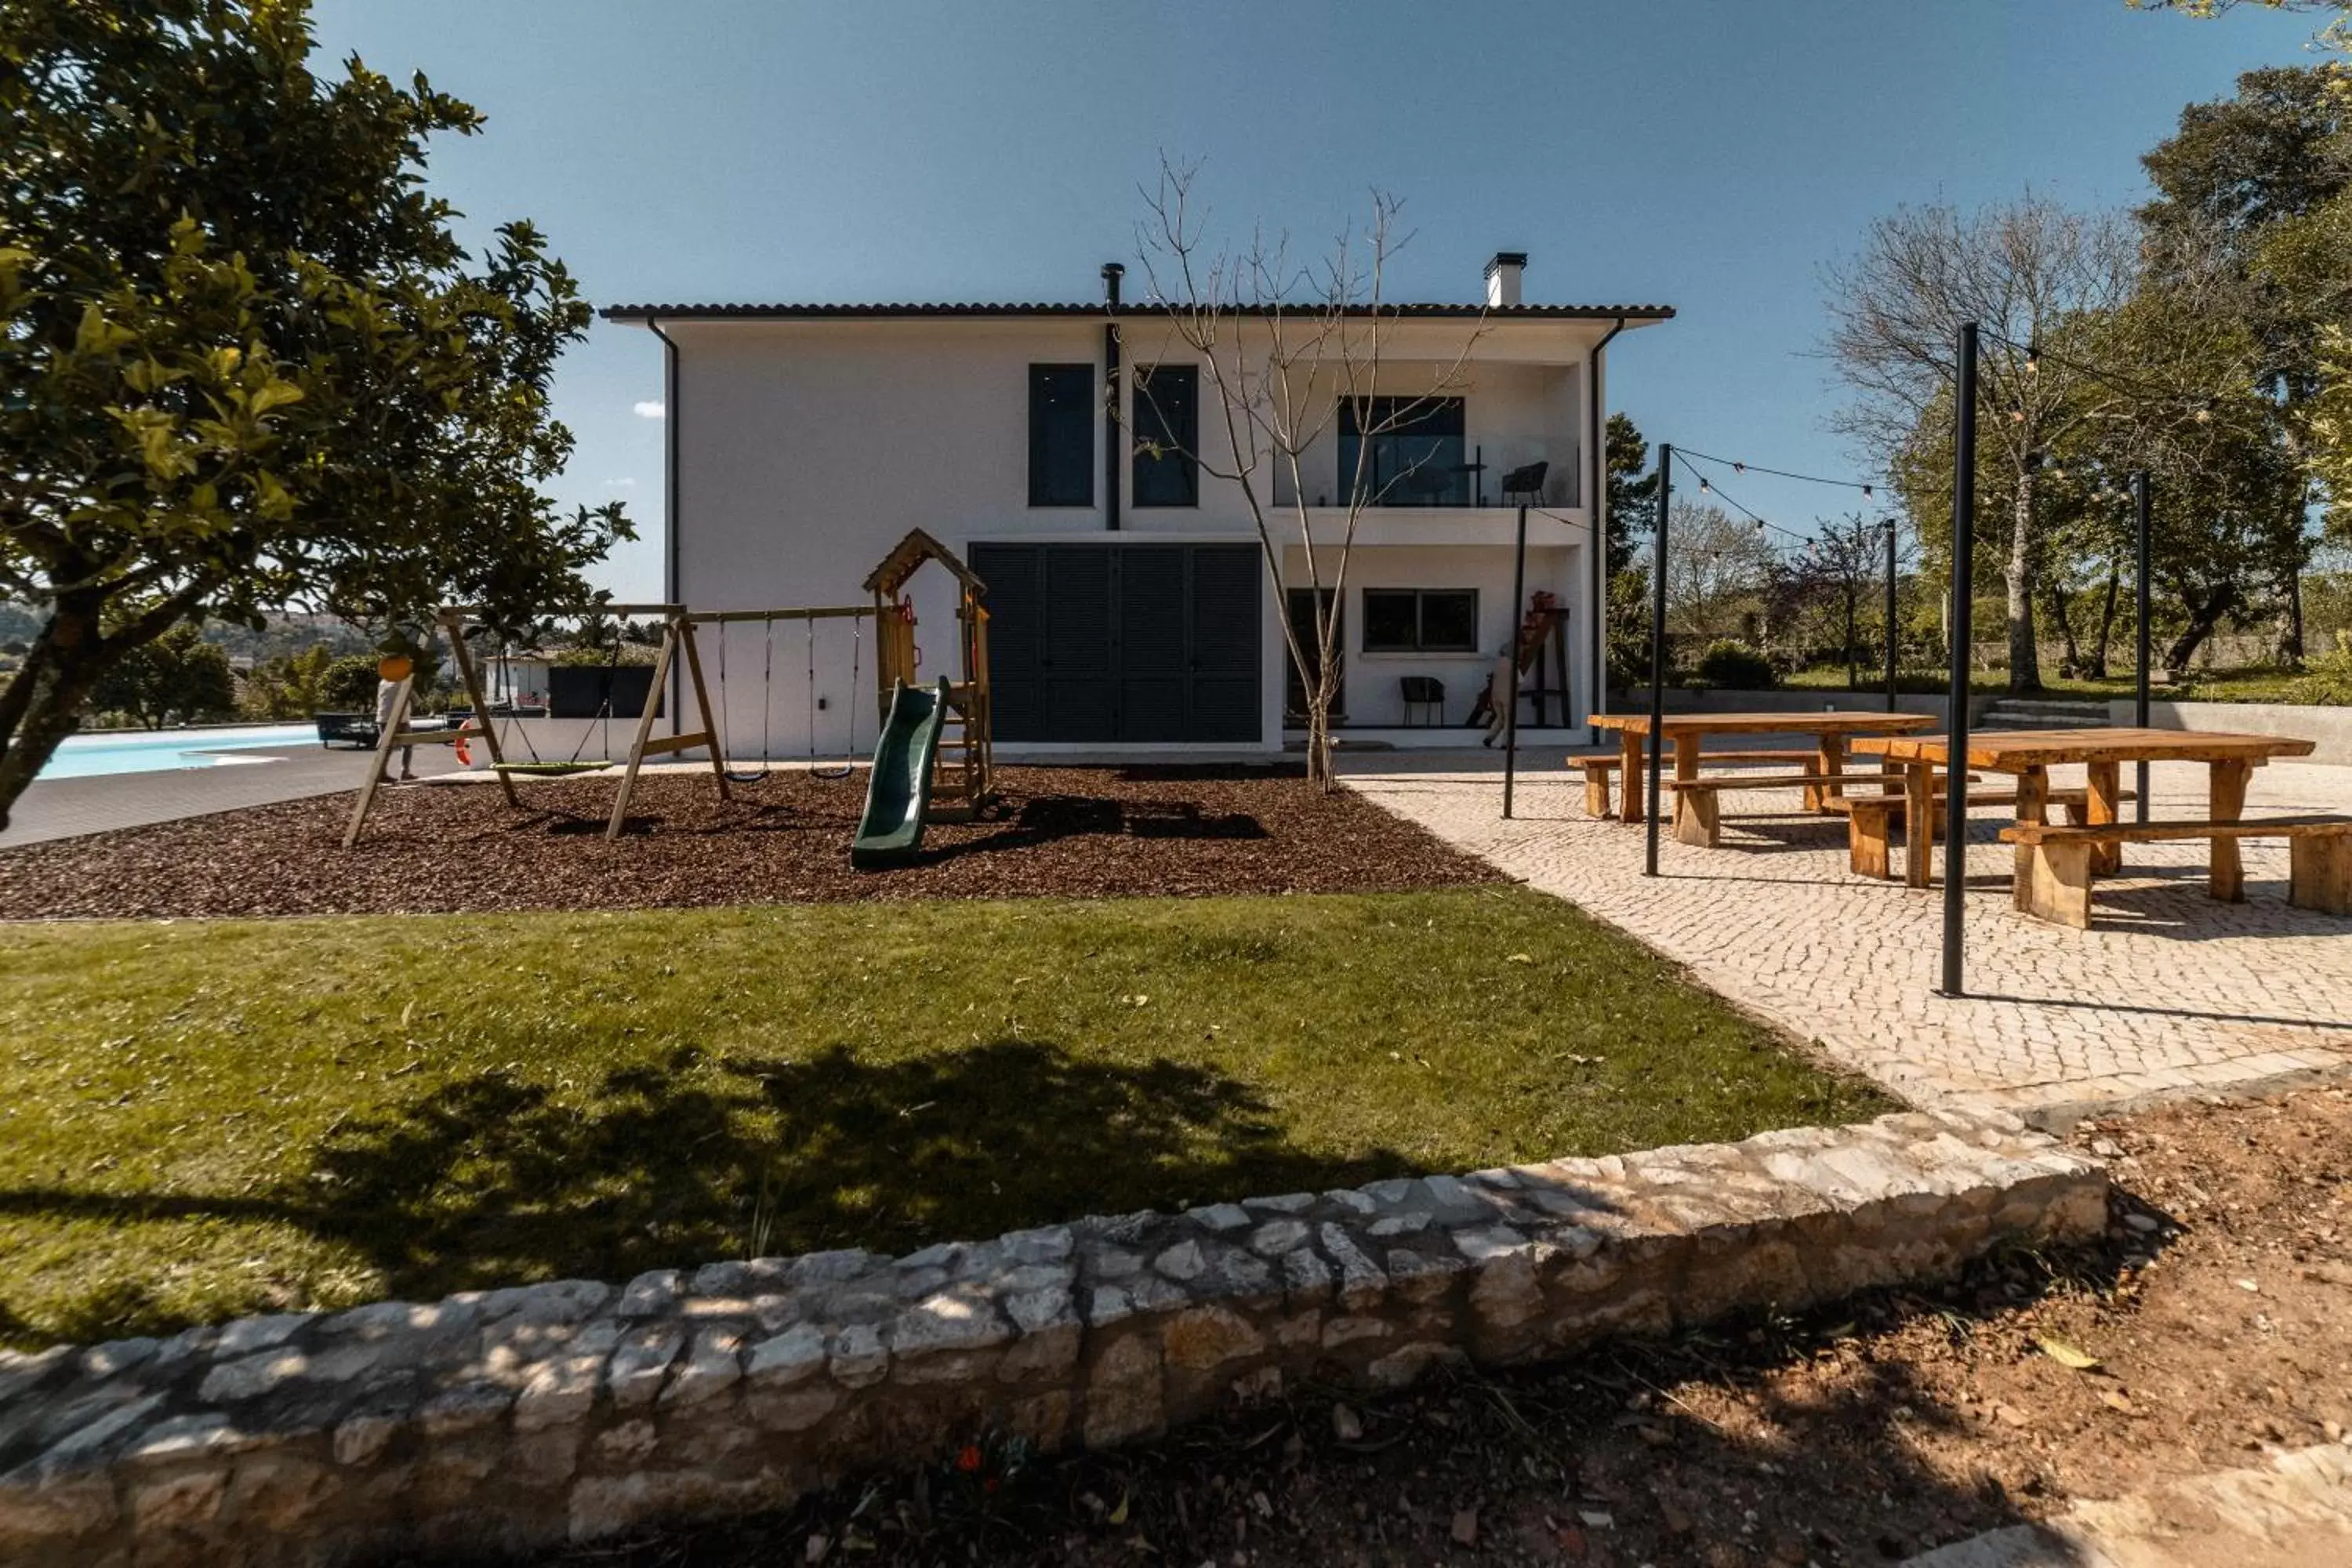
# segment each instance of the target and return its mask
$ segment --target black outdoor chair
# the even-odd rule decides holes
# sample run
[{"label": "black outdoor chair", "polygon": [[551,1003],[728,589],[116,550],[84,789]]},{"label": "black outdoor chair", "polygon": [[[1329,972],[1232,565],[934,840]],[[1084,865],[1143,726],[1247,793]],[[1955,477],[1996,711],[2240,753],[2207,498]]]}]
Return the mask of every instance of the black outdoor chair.
[{"label": "black outdoor chair", "polygon": [[[1435,727],[1443,724],[1445,696],[1443,683],[1435,678],[1424,676],[1404,676],[1400,679],[1404,712],[1404,723],[1410,727]],[[1416,721],[1415,709],[1424,710],[1424,716]]]}]

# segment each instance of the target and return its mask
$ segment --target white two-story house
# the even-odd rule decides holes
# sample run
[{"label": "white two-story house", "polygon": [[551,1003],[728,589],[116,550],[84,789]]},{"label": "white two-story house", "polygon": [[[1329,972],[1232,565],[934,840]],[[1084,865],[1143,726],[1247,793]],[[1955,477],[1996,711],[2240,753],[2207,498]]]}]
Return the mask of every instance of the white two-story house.
[{"label": "white two-story house", "polygon": [[[1521,708],[1522,729],[1581,727],[1601,679],[1599,524],[1607,345],[1622,332],[1672,318],[1666,307],[1529,304],[1520,297],[1525,256],[1505,252],[1488,265],[1483,300],[1383,307],[1377,391],[1301,366],[1294,395],[1333,400],[1298,472],[1262,453],[1256,479],[1280,552],[1284,591],[1276,593],[1230,454],[1214,380],[1158,306],[1120,300],[1120,268],[1105,267],[1105,298],[1093,303],[624,305],[604,315],[650,329],[665,342],[669,536],[666,597],[701,611],[860,603],[865,576],[908,529],[922,529],[958,552],[986,584],[996,746],[1003,756],[1183,748],[1277,751],[1295,729],[1299,699],[1277,616],[1307,611],[1298,502],[1319,544],[1337,542],[1354,476],[1373,475],[1373,502],[1360,510],[1342,608],[1340,722],[1349,735],[1459,745],[1472,706],[1535,594],[1565,609],[1566,692]],[[872,742],[871,650],[853,647],[852,622],[706,627],[728,643],[723,727],[733,754],[843,754]],[[916,580],[917,643],[933,639],[945,674],[954,637],[947,582]],[[1514,600],[1519,503],[1528,503],[1521,596]],[[1503,482],[1538,465],[1540,485],[1507,496]],[[1559,658],[1548,651],[1543,679],[1557,690]]]}]

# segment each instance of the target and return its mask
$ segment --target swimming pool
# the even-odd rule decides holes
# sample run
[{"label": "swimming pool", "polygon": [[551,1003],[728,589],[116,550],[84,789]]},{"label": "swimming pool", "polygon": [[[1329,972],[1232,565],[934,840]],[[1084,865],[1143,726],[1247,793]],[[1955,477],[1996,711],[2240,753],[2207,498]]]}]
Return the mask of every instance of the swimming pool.
[{"label": "swimming pool", "polygon": [[267,758],[212,754],[259,749],[285,750],[317,744],[317,728],[311,724],[276,724],[153,731],[119,732],[72,736],[64,741],[37,776],[44,781],[265,762]]}]

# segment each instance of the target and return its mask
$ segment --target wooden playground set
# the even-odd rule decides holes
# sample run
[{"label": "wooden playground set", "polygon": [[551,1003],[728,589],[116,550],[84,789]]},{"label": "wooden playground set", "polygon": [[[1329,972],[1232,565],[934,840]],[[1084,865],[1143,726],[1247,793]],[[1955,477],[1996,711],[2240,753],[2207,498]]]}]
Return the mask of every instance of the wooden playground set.
[{"label": "wooden playground set", "polygon": [[[853,631],[851,687],[858,683],[865,626],[871,622],[876,647],[874,692],[880,732],[871,759],[865,807],[850,851],[853,865],[876,868],[908,863],[918,855],[926,821],[965,820],[979,813],[993,794],[985,585],[952,551],[919,529],[894,546],[862,584],[871,604],[699,612],[679,604],[604,604],[552,610],[548,619],[651,616],[660,622],[659,640],[604,837],[620,838],[645,762],[702,750],[719,798],[733,799],[733,785],[756,784],[771,771],[764,721],[760,768],[730,766],[719,709],[713,706],[698,636],[701,627],[720,628],[719,692],[725,698],[724,627],[753,622],[767,628],[761,678],[763,715],[771,707],[775,625],[798,621],[808,628],[811,768],[814,768],[814,626],[823,621],[847,620]],[[406,658],[386,659],[383,673],[398,683],[342,839],[347,850],[359,843],[397,749],[428,744],[453,746],[462,761],[478,742],[509,806],[522,806],[516,778],[559,776],[614,767],[614,759],[542,761],[524,733],[530,761],[511,758],[468,640],[480,630],[475,611],[450,605],[437,613],[470,711],[454,727],[413,728],[414,671]],[[905,589],[924,566],[936,563],[955,582],[958,656],[956,674],[922,684],[914,606]],[[694,702],[696,725],[666,736],[654,733],[666,693],[678,670]],[[619,643],[615,637],[614,665],[606,667],[602,716],[609,722]],[[847,777],[854,759],[824,776]],[[510,732],[523,721],[510,711],[503,716]]]}]

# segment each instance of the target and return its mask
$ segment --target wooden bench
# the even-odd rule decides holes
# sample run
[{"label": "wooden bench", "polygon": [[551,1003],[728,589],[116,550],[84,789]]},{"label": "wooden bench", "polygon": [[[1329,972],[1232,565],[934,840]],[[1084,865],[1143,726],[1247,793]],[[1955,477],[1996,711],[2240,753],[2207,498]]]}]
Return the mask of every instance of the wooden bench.
[{"label": "wooden bench", "polygon": [[[1612,780],[1622,763],[1619,753],[1603,756],[1570,756],[1568,762],[1583,769],[1586,809],[1589,816],[1607,818],[1614,815],[1612,801]],[[1748,751],[1725,751],[1701,753],[1701,764],[1768,764],[1811,762],[1812,753],[1804,751],[1784,749]],[[1664,773],[1672,774],[1671,760],[1665,760]]]},{"label": "wooden bench", "polygon": [[[1890,879],[1893,875],[1891,856],[1892,826],[1907,816],[1908,796],[1901,794],[1850,794],[1824,802],[1829,809],[1849,815],[1849,867],[1855,874]],[[2081,826],[2087,821],[2089,791],[2084,787],[2047,791],[2047,804],[2063,809],[2070,825]],[[2011,789],[1987,793],[1969,793],[1969,805],[2015,805],[2018,793]],[[1944,774],[1937,774],[1936,793],[1938,810],[1930,825],[1930,838],[1942,839],[1945,828],[1940,808],[1948,793]],[[2118,791],[2119,801],[2137,800],[2137,791]]]},{"label": "wooden bench", "polygon": [[[2352,816],[2312,816],[2250,821],[2168,822],[2065,826],[2021,824],[2002,830],[2000,837],[2031,851],[2023,907],[2034,916],[2079,929],[2089,929],[2093,854],[2102,846],[2202,838],[2232,845],[2245,838],[2286,837],[2291,847],[2289,901],[2294,906],[2333,914],[2352,914]],[[2243,896],[2234,879],[2226,889],[2216,878],[2215,895],[2233,902]]]},{"label": "wooden bench", "polygon": [[1688,780],[1662,780],[1662,788],[1675,792],[1672,820],[1674,835],[1679,842],[1709,847],[1718,846],[1720,828],[1720,794],[1727,791],[1801,788],[1811,794],[1831,785],[1853,783],[1856,774],[1813,773],[1780,774],[1731,774]]}]

